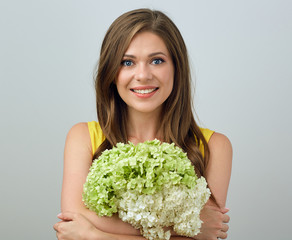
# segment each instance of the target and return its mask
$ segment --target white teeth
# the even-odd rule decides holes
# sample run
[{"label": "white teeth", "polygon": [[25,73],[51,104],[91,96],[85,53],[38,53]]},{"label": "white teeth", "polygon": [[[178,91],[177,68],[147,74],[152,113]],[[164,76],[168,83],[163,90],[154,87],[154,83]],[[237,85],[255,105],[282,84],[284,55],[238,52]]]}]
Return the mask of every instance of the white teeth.
[{"label": "white teeth", "polygon": [[156,90],[156,88],[152,88],[154,89],[143,89],[139,90],[137,89],[133,89],[133,90],[135,93],[144,94],[150,93]]}]

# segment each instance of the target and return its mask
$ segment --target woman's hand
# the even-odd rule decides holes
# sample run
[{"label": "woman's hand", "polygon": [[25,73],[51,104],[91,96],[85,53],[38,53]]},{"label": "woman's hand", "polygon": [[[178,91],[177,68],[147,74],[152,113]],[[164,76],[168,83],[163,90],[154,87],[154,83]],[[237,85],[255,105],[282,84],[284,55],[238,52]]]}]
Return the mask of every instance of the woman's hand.
[{"label": "woman's hand", "polygon": [[226,209],[221,209],[218,207],[211,204],[206,204],[202,210],[200,215],[201,219],[203,222],[201,229],[201,233],[195,236],[195,240],[215,240],[219,238],[224,239],[228,238],[227,237],[227,232],[229,228],[227,224],[229,222],[230,218],[226,213],[230,210]]},{"label": "woman's hand", "polygon": [[95,226],[86,218],[81,214],[68,212],[66,212],[58,215],[58,216],[62,221],[59,222],[54,225],[54,229],[55,229],[58,240],[78,240],[97,239],[95,240],[102,239],[113,239],[111,235],[101,231],[95,228]]}]

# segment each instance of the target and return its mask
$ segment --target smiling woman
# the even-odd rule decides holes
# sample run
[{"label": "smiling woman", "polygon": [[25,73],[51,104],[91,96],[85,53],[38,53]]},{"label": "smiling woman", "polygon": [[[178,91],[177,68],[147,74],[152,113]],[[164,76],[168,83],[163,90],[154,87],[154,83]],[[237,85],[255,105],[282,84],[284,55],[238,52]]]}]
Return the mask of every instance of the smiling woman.
[{"label": "smiling woman", "polygon": [[[62,221],[54,225],[59,239],[144,239],[137,229],[122,221],[115,214],[111,217],[100,217],[85,207],[82,198],[83,185],[93,160],[100,156],[104,150],[111,149],[119,143],[126,143],[130,141],[136,144],[149,140],[158,139],[164,142],[173,143],[184,151],[187,155],[199,177],[204,176],[207,180],[212,196],[201,212],[200,216],[204,223],[201,228],[201,232],[192,239],[214,239],[227,237],[229,219],[225,205],[231,170],[232,149],[228,138],[223,135],[207,129],[200,128],[197,124],[192,113],[191,94],[191,82],[187,50],[181,34],[173,22],[163,12],[146,9],[139,9],[125,13],[114,21],[108,30],[102,44],[98,68],[95,81],[97,113],[99,122],[79,123],[72,127],[68,134],[66,141],[64,159],[64,172],[62,194],[62,213],[58,216]],[[188,239],[173,232],[171,239]]]}]

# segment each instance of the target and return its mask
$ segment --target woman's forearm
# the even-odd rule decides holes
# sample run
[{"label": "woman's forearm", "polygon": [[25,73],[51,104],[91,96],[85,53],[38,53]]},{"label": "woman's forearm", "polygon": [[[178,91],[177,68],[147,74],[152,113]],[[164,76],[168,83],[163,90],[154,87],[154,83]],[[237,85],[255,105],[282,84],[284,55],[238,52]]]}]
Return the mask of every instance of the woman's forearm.
[{"label": "woman's forearm", "polygon": [[134,228],[133,226],[128,223],[122,221],[117,215],[113,215],[112,217],[100,217],[94,212],[84,208],[78,212],[80,213],[85,217],[98,229],[104,232],[112,234],[130,235],[137,236],[141,235],[139,230]]},{"label": "woman's forearm", "polygon": [[[147,239],[141,236],[127,235],[118,234],[104,233],[106,234],[102,237],[101,238],[99,230],[96,229],[95,231],[91,233],[91,236],[87,239],[92,240],[147,240]],[[191,240],[194,238],[191,238],[178,236],[176,237],[171,237],[170,240]]]},{"label": "woman's forearm", "polygon": [[[101,226],[101,228],[106,229],[106,227],[108,231],[104,231],[98,228],[94,225],[92,223],[88,218],[79,212],[80,213],[66,212],[58,214],[58,218],[62,220],[54,225],[54,229],[56,230],[58,239],[75,239],[98,240],[147,240],[139,233],[131,234],[125,233],[126,234],[116,233],[113,232],[126,232],[120,229],[118,231],[114,228],[121,223],[119,221],[117,225],[112,225],[112,221],[108,223],[110,226]],[[193,239],[193,238],[172,235],[171,240],[182,240]],[[112,217],[110,217],[105,220],[112,220]],[[100,221],[97,225],[101,224]]]},{"label": "woman's forearm", "polygon": [[[108,234],[109,240],[113,239],[114,240],[146,240],[146,238],[142,237],[140,231],[141,230],[136,229],[131,225],[127,223],[122,221],[117,215],[110,217],[99,217],[93,212],[87,209],[84,209],[88,211],[86,211],[84,216],[88,218],[90,221],[94,220],[94,226],[99,230],[104,232]],[[182,237],[180,236],[172,230],[171,233],[173,237],[169,238],[172,240],[184,240],[191,239],[193,238]],[[92,238],[93,240],[97,239],[100,239],[93,234]]]}]

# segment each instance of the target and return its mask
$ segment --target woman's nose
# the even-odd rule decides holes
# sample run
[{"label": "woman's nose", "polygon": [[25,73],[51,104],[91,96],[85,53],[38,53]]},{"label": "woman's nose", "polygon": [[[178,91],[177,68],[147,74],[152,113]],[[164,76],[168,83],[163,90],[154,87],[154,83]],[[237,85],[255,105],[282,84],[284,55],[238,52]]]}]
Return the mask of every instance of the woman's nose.
[{"label": "woman's nose", "polygon": [[147,66],[149,65],[142,63],[144,64],[140,63],[142,64],[138,64],[135,70],[135,79],[138,81],[145,81],[150,80],[152,79],[152,75],[151,71],[150,66]]}]

